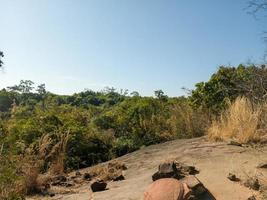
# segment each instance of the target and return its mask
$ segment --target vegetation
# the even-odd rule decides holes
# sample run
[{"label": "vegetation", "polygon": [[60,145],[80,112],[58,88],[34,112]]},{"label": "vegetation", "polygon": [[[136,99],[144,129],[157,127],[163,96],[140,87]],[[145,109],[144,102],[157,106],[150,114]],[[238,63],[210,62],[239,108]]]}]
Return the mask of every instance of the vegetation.
[{"label": "vegetation", "polygon": [[4,56],[3,52],[1,50],[0,52],[0,69],[2,67],[3,63],[2,59]]},{"label": "vegetation", "polygon": [[67,171],[93,165],[128,153],[138,149],[143,146],[154,144],[178,138],[190,138],[204,135],[208,129],[209,137],[217,140],[232,139],[242,142],[254,141],[260,135],[265,134],[266,108],[267,74],[265,66],[248,66],[240,65],[236,67],[220,67],[216,73],[212,75],[209,81],[196,84],[196,87],[188,97],[179,97],[171,98],[167,96],[160,90],[155,91],[155,97],[141,97],[136,91],[130,94],[126,91],[118,91],[113,88],[107,88],[99,93],[89,90],[71,95],[57,95],[47,91],[44,84],[35,87],[33,82],[28,80],[22,81],[17,85],[0,90],[0,199],[20,199],[25,194],[40,192],[49,180],[49,175],[61,174]]}]

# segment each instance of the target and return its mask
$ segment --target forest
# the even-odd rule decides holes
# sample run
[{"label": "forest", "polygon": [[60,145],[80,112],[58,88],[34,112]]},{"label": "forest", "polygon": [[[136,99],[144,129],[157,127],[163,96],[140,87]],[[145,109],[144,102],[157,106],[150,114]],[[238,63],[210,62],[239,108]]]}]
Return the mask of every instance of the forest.
[{"label": "forest", "polygon": [[[219,140],[230,138],[242,143],[255,142],[265,130],[266,110],[267,70],[265,65],[240,65],[236,67],[230,66],[222,66],[212,75],[208,81],[197,83],[193,90],[188,90],[188,95],[179,97],[169,97],[161,90],[155,91],[153,97],[140,96],[136,91],[130,93],[126,90],[118,90],[114,88],[107,88],[98,92],[87,90],[71,95],[58,95],[47,91],[44,84],[35,86],[31,80],[23,80],[16,85],[1,89],[0,94],[0,188],[2,199],[23,199],[23,195],[38,192],[35,184],[39,174],[51,173],[58,174],[94,165],[129,153],[148,145],[160,143],[179,138],[191,138],[206,135],[212,139]],[[238,122],[233,125],[230,112],[236,112],[239,104],[244,112],[240,114]],[[249,132],[240,134],[236,132],[245,124],[255,128]],[[224,132],[226,135],[215,135],[219,131]]]}]

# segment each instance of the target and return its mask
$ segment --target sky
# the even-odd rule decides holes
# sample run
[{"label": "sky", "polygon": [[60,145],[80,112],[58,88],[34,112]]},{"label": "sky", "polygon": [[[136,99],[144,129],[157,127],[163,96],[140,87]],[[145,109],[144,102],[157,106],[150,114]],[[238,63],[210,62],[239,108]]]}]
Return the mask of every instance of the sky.
[{"label": "sky", "polygon": [[124,0],[0,0],[0,51],[4,51],[4,69],[0,74],[0,88],[18,84],[20,80],[31,80],[38,84],[45,83],[48,91],[60,94],[71,94],[85,89],[100,90],[107,86],[132,91],[138,91],[141,95],[150,96],[155,90],[162,89],[168,96],[178,96],[186,94],[182,87],[194,89],[195,82],[207,81],[220,65],[236,65],[249,62],[262,62],[265,47],[262,38],[262,32],[267,29],[267,18],[261,18],[257,19],[246,12],[247,0]]}]

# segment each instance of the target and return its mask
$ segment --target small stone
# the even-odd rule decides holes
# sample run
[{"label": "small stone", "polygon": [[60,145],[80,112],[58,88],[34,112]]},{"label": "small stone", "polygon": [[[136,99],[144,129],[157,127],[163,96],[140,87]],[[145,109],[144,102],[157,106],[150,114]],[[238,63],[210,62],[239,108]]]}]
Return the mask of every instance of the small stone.
[{"label": "small stone", "polygon": [[57,176],[52,179],[52,181],[51,185],[55,186],[56,185],[60,185],[65,182],[67,181],[67,177],[62,175],[58,176]]},{"label": "small stone", "polygon": [[78,171],[76,171],[75,175],[77,176],[81,176],[82,174]]},{"label": "small stone", "polygon": [[247,180],[244,184],[245,186],[251,189],[258,191],[260,188],[260,184],[258,179],[256,178],[251,178],[247,179]]},{"label": "small stone", "polygon": [[113,178],[113,181],[120,181],[125,180],[125,177],[121,174]]},{"label": "small stone", "polygon": [[63,182],[67,181],[67,177],[63,175],[59,175],[61,176],[57,176],[53,179],[55,180]]},{"label": "small stone", "polygon": [[241,148],[242,144],[236,141],[235,141],[232,140],[228,142],[228,145],[239,146],[240,146]]},{"label": "small stone", "polygon": [[96,181],[91,184],[91,188],[93,192],[104,191],[106,189],[107,183],[103,181]]},{"label": "small stone", "polygon": [[250,197],[246,200],[256,200],[255,196],[254,195]]},{"label": "small stone", "polygon": [[190,175],[194,175],[199,173],[198,169],[197,171],[196,168],[193,166],[183,166],[182,170],[183,170],[184,173],[188,173]]},{"label": "small stone", "polygon": [[62,186],[69,187],[71,187],[75,185],[74,182],[70,181],[63,183]]},{"label": "small stone", "polygon": [[227,177],[229,180],[236,182],[240,181],[240,179],[235,176],[237,175],[230,173],[229,173]]},{"label": "small stone", "polygon": [[263,162],[265,163],[261,163],[256,167],[259,168],[267,168],[267,162]]},{"label": "small stone", "polygon": [[92,177],[91,174],[87,173],[84,173],[83,178],[85,180],[91,180]]}]

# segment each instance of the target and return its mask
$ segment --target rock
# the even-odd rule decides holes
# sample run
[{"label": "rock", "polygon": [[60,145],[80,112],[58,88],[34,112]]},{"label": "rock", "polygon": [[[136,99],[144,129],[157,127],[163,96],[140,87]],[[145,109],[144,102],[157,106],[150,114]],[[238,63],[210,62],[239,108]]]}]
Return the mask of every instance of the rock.
[{"label": "rock", "polygon": [[256,167],[259,168],[267,168],[267,160],[266,162],[261,163]]},{"label": "rock", "polygon": [[120,181],[125,180],[125,176],[124,178],[123,174],[119,174],[121,175],[116,176],[111,180],[116,181]]},{"label": "rock", "polygon": [[104,191],[106,189],[107,183],[101,180],[99,181],[95,181],[91,184],[91,188],[93,192]]},{"label": "rock", "polygon": [[237,175],[230,173],[229,173],[227,177],[229,180],[236,182],[240,181],[240,179],[235,176]]},{"label": "rock", "polygon": [[61,175],[54,177],[53,181],[54,180],[55,180],[63,182],[67,181],[67,177],[63,175]]},{"label": "rock", "polygon": [[156,173],[152,175],[152,180],[155,181],[162,178],[177,178],[177,179],[181,178],[180,173],[177,169],[175,163],[173,162],[166,162],[164,163],[159,165],[158,172],[156,172]]},{"label": "rock", "polygon": [[44,190],[46,191],[41,191],[40,194],[44,196],[48,196],[52,197],[56,195],[55,194],[54,192],[49,190]]},{"label": "rock", "polygon": [[251,189],[258,191],[260,188],[260,184],[258,179],[256,178],[249,178],[249,180],[248,178],[244,184],[245,186]]},{"label": "rock", "polygon": [[195,176],[191,175],[189,176],[188,176],[180,180],[181,182],[186,184],[192,191],[192,193],[194,196],[198,196],[206,192],[207,192],[207,190],[204,186]]},{"label": "rock", "polygon": [[184,186],[182,183],[175,179],[171,178],[163,178],[165,179],[160,179],[153,182],[144,193],[144,200],[158,200],[162,199],[167,200],[181,200],[185,198],[183,197],[187,195],[189,196],[191,194],[185,194]]},{"label": "rock", "polygon": [[51,185],[55,186],[56,185],[60,185],[65,182],[67,181],[67,177],[62,175],[58,176],[57,176],[52,179],[52,181]]},{"label": "rock", "polygon": [[87,173],[84,173],[83,175],[83,179],[86,180],[91,180],[92,178],[91,174]]},{"label": "rock", "polygon": [[228,145],[239,146],[240,146],[241,148],[242,144],[236,141],[235,141],[232,140],[228,142]]},{"label": "rock", "polygon": [[193,166],[183,166],[182,168],[182,172],[185,174],[194,175],[199,173],[198,169],[197,171],[196,168]]},{"label": "rock", "polygon": [[175,166],[174,162],[167,162],[159,165],[159,173],[166,174],[175,173],[177,171],[176,164]]},{"label": "rock", "polygon": [[250,197],[246,200],[256,200],[255,196],[254,195]]},{"label": "rock", "polygon": [[82,174],[78,171],[76,171],[75,175],[77,176],[81,176]]},{"label": "rock", "polygon": [[74,186],[75,185],[73,181],[68,181],[63,183],[62,182],[61,186],[70,187]]},{"label": "rock", "polygon": [[190,175],[194,175],[199,173],[199,171],[194,167],[196,166],[182,164],[182,163],[175,161],[175,164],[178,171],[185,176]]}]

